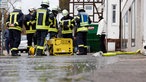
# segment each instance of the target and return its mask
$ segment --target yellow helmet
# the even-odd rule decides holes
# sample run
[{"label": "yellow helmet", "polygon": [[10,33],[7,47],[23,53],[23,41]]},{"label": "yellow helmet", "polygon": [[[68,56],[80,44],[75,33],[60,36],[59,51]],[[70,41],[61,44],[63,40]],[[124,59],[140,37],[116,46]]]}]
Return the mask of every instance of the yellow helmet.
[{"label": "yellow helmet", "polygon": [[30,55],[34,55],[35,53],[35,48],[34,47],[30,47],[29,49],[29,53]]},{"label": "yellow helmet", "polygon": [[67,16],[69,13],[65,8],[62,12],[63,17],[64,16]]}]

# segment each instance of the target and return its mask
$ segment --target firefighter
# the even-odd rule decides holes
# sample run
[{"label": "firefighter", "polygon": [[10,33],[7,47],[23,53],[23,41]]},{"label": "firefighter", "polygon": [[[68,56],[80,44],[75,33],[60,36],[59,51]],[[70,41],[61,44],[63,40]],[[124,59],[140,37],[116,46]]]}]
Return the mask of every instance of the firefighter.
[{"label": "firefighter", "polygon": [[47,0],[43,0],[41,4],[41,8],[39,8],[35,11],[37,12],[34,12],[32,20],[36,20],[36,29],[37,43],[36,54],[34,55],[39,56],[48,56],[44,53],[44,49],[45,37],[46,37],[48,33],[49,25],[50,24],[49,21],[49,16],[50,10],[48,9],[49,5],[49,1]]},{"label": "firefighter", "polygon": [[50,27],[48,31],[49,31],[50,35],[50,39],[56,37],[57,38],[58,31],[58,27],[57,18],[56,18],[58,13],[58,9],[56,8],[52,8],[52,13],[50,15],[50,21],[49,19],[50,23]]},{"label": "firefighter", "polygon": [[20,5],[16,5],[15,9],[9,14],[7,20],[6,19],[6,24],[9,28],[9,32],[10,44],[11,52],[12,56],[20,56],[22,55],[18,54],[18,47],[20,43],[21,39],[21,33],[23,22],[23,14],[21,10],[21,6]]},{"label": "firefighter", "polygon": [[63,17],[61,18],[60,25],[62,33],[62,37],[65,38],[74,38],[72,37],[73,33],[72,35],[73,32],[73,29],[75,24],[74,19],[72,16],[69,16],[69,13],[65,8],[62,12]]},{"label": "firefighter", "polygon": [[87,36],[88,26],[91,22],[91,21],[88,14],[87,14],[83,8],[84,7],[80,7],[80,6],[76,9],[78,10],[78,14],[76,18],[75,17],[76,22],[77,26],[76,24],[77,27],[75,36],[77,40],[75,41],[77,41],[78,49],[77,55],[87,55],[87,40],[86,42]]},{"label": "firefighter", "polygon": [[[34,13],[35,9],[34,8],[30,8],[29,10],[28,8],[29,14],[26,15],[24,19],[24,24],[26,29],[27,39],[28,42],[27,43],[28,47],[27,45],[27,51],[30,51],[29,50],[29,48],[32,47],[32,43],[33,41],[35,46],[37,43],[35,32],[36,32],[36,26],[35,21],[31,21],[33,13]],[[29,52],[28,52],[28,55],[30,55]]]}]

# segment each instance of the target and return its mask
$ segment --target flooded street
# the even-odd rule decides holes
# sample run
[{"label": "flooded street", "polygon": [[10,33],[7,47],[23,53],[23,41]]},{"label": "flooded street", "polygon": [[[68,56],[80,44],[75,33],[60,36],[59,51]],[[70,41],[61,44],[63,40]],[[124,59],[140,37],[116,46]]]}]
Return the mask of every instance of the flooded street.
[{"label": "flooded street", "polygon": [[90,55],[84,55],[80,56],[76,55],[72,56],[55,56],[37,57],[28,57],[27,55],[23,55],[20,57],[16,57],[8,56],[0,57],[0,82],[96,82],[91,79],[91,74],[94,73],[94,70],[97,70],[103,67],[108,64],[110,64],[116,62],[118,58],[116,57],[107,57],[109,58],[103,57],[94,57]]}]

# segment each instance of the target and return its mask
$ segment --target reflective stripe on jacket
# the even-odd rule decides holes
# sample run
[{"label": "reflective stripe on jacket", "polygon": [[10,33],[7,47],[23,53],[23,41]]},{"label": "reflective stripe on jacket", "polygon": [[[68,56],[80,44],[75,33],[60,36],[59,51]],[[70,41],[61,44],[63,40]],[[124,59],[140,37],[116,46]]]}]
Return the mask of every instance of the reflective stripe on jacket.
[{"label": "reflective stripe on jacket", "polygon": [[81,12],[80,15],[80,26],[88,26],[89,24],[89,22],[88,17],[89,17],[85,12]]},{"label": "reflective stripe on jacket", "polygon": [[73,32],[73,27],[74,29],[75,22],[73,17],[68,15],[69,16],[66,16],[62,17],[60,22],[60,26],[62,30],[62,34],[68,34]]},{"label": "reflective stripe on jacket", "polygon": [[62,34],[65,34],[72,33],[72,29],[70,28],[71,26],[71,20],[69,18],[68,20],[64,20],[60,21],[61,26],[62,25],[61,29],[62,27]]},{"label": "reflective stripe on jacket", "polygon": [[25,16],[24,23],[26,30],[26,34],[35,33],[36,31],[36,25],[35,21],[30,20],[32,19],[32,15],[30,14],[28,14]]},{"label": "reflective stripe on jacket", "polygon": [[49,28],[49,14],[47,9],[37,9],[36,16],[37,16],[36,23],[36,29],[44,30],[48,30]]},{"label": "reflective stripe on jacket", "polygon": [[20,9],[19,11],[17,10],[18,11],[14,10],[15,11],[11,12],[7,20],[7,23],[5,24],[13,24],[15,26],[9,26],[9,29],[13,29],[21,31],[22,29],[22,25],[23,17],[23,13],[21,13]]},{"label": "reflective stripe on jacket", "polygon": [[77,27],[77,32],[87,32],[88,30],[88,28],[86,27],[79,27],[78,29]]},{"label": "reflective stripe on jacket", "polygon": [[58,29],[57,20],[54,16],[53,19],[49,19],[50,23],[50,26],[48,27],[50,27],[48,31],[51,32],[58,32]]},{"label": "reflective stripe on jacket", "polygon": [[81,31],[85,32],[89,31],[88,30],[87,26],[91,23],[91,21],[88,15],[89,14],[87,14],[84,12],[79,12],[78,16],[76,17],[77,25],[77,32],[83,32]]}]

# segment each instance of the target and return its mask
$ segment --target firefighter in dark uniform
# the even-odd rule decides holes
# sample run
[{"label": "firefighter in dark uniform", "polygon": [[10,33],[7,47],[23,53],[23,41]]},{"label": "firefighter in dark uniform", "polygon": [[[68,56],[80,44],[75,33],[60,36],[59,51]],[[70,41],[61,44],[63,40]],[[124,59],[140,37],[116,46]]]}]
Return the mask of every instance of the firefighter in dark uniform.
[{"label": "firefighter in dark uniform", "polygon": [[50,23],[50,27],[48,31],[49,31],[50,35],[50,39],[56,37],[57,38],[58,31],[58,27],[57,18],[56,18],[58,13],[58,9],[56,8],[52,8],[52,13],[50,15],[50,20],[49,18]]},{"label": "firefighter in dark uniform", "polygon": [[13,11],[13,12],[10,13],[6,21],[6,24],[9,28],[9,34],[10,44],[11,52],[12,56],[20,56],[22,55],[18,54],[18,47],[20,43],[21,39],[21,34],[23,22],[23,14],[21,10],[21,6],[19,5],[17,5]]},{"label": "firefighter in dark uniform", "polygon": [[[26,15],[24,19],[24,24],[26,29],[27,39],[28,42],[27,43],[28,47],[27,45],[27,51],[30,51],[29,50],[29,48],[32,47],[32,42],[34,42],[35,47],[37,43],[35,32],[36,32],[36,25],[35,21],[31,21],[33,13],[34,13],[35,9],[34,8],[30,8],[29,10],[29,14]],[[28,52],[28,55],[30,55],[29,52]]]},{"label": "firefighter in dark uniform", "polygon": [[75,24],[74,19],[71,15],[70,17],[69,14],[67,10],[65,8],[62,12],[63,17],[61,18],[60,25],[62,33],[62,37],[65,38],[74,38],[72,37],[73,35],[72,32],[73,34],[73,29]]},{"label": "firefighter in dark uniform", "polygon": [[48,33],[49,25],[50,24],[49,21],[49,14],[50,10],[48,9],[49,5],[49,1],[47,0],[43,0],[41,4],[41,8],[39,8],[35,11],[37,12],[34,12],[33,17],[32,21],[33,20],[35,19],[36,21],[36,29],[37,43],[36,54],[34,55],[39,56],[48,56],[44,53],[44,49],[45,37],[46,37]]},{"label": "firefighter in dark uniform", "polygon": [[78,50],[77,55],[87,55],[87,43],[86,39],[87,39],[88,26],[91,22],[91,21],[88,14],[87,14],[83,8],[84,7],[80,7],[80,5],[77,10],[78,10],[78,16],[75,18],[77,26],[76,33],[75,35],[77,40]]}]

